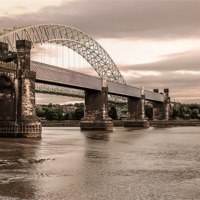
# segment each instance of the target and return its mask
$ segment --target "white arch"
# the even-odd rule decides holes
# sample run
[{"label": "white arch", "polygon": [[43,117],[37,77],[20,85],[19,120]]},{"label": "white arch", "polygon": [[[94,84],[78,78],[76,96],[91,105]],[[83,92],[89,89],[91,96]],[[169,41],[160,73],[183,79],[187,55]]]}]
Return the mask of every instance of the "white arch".
[{"label": "white arch", "polygon": [[22,27],[15,27],[11,29],[2,31],[0,34],[0,41],[8,43],[11,51],[16,51],[16,40],[20,40],[25,39],[31,41],[33,45],[36,43],[54,42],[52,43],[60,44],[72,49],[86,59],[95,70],[102,79],[106,74],[108,80],[125,84],[125,82],[121,74],[112,59],[104,49],[93,39],[89,36],[83,32],[77,29],[65,25],[55,24],[41,24],[39,25],[34,25]]}]

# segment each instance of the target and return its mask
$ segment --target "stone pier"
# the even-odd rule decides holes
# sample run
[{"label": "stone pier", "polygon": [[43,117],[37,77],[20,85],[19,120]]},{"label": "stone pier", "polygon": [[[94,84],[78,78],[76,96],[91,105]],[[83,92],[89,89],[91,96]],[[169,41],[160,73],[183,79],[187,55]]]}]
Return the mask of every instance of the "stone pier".
[{"label": "stone pier", "polygon": [[[164,89],[164,102],[153,102],[153,120],[169,120],[170,112],[170,104],[169,89]],[[154,92],[159,93],[159,90],[158,89],[154,89]]]},{"label": "stone pier", "polygon": [[[16,42],[17,54],[17,60],[14,62],[18,64],[0,62],[0,108],[1,112],[0,119],[0,137],[41,137],[41,124],[40,119],[36,117],[35,108],[35,85],[36,73],[30,70],[30,58],[31,42],[26,40],[20,40]],[[8,45],[5,43],[0,43],[0,56],[4,51],[4,58],[6,58],[6,52],[8,52]]]},{"label": "stone pier", "polygon": [[141,98],[133,98],[129,97],[128,100],[128,109],[127,118],[124,122],[124,126],[127,127],[149,127],[149,123],[145,118],[145,101],[144,88],[142,88],[141,91]]},{"label": "stone pier", "polygon": [[85,103],[84,118],[81,120],[80,125],[81,130],[93,131],[97,130],[108,131],[112,131],[113,129],[113,123],[111,119],[108,115],[108,89],[107,84],[105,79],[102,79],[102,91],[86,90],[85,93]]}]

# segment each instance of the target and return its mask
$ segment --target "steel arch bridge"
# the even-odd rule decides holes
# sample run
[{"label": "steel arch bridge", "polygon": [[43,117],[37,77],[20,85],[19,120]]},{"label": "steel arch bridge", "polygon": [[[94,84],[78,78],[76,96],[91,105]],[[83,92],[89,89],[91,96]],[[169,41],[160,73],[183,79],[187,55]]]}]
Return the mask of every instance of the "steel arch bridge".
[{"label": "steel arch bridge", "polygon": [[39,25],[35,25],[19,27],[15,27],[11,29],[4,29],[0,34],[0,42],[4,42],[9,44],[9,49],[12,51],[16,51],[16,40],[20,40],[25,39],[31,41],[32,45],[39,43],[41,44],[47,42],[65,46],[73,50],[79,54],[94,68],[97,73],[101,78],[105,77],[109,80],[115,82],[126,84],[121,74],[112,59],[104,49],[93,39],[85,33],[75,28],[69,26],[57,24],[41,24]]}]

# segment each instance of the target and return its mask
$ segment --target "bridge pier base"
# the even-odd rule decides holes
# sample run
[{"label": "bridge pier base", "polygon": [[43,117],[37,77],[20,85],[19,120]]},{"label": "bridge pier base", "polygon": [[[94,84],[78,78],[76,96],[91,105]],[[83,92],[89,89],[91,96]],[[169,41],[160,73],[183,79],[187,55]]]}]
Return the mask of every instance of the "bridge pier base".
[{"label": "bridge pier base", "polygon": [[[169,89],[164,89],[164,102],[153,102],[153,120],[169,120],[170,112],[170,104]],[[157,89],[153,89],[155,90],[153,91],[158,93],[160,91]]]},{"label": "bridge pier base", "polygon": [[[17,67],[10,69],[9,67],[4,69],[0,70],[0,107],[1,111],[0,120],[0,137],[41,137],[41,123],[35,112],[35,85],[36,73],[30,70],[30,56],[31,42],[24,40],[20,40],[16,42],[17,52]],[[4,47],[7,45],[3,45]]]},{"label": "bridge pier base", "polygon": [[31,121],[27,122],[10,121],[6,122],[0,122],[0,137],[13,137],[17,138],[22,137],[36,138],[40,138],[41,136],[41,124],[38,120],[38,122],[34,121],[30,122]]},{"label": "bridge pier base", "polygon": [[[81,120],[80,125],[81,130],[83,131],[87,130],[88,131],[112,131],[113,129],[113,123],[111,119],[108,115],[108,87],[103,83],[102,91],[98,91],[90,90],[85,91],[85,105],[84,118]],[[102,81],[105,82],[105,80]]]},{"label": "bridge pier base", "polygon": [[145,100],[144,89],[142,89],[141,98],[133,98],[129,97],[128,100],[128,115],[127,119],[124,122],[124,126],[127,127],[144,127],[148,128],[149,127],[149,123],[145,118]]}]

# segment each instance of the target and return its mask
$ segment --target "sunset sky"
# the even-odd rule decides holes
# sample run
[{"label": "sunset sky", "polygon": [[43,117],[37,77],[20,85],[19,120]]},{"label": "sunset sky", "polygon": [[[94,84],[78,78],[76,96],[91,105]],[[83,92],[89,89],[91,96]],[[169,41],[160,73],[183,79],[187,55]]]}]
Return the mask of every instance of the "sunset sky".
[{"label": "sunset sky", "polygon": [[[101,0],[8,0],[1,0],[0,15],[0,29],[10,28],[16,26],[39,24],[62,24],[71,26],[79,29],[87,33],[95,39],[108,53],[112,58],[120,70],[127,84],[139,87],[143,86],[147,89],[159,88],[161,90],[164,88],[169,88],[171,98],[181,102],[195,102],[200,103],[200,0]],[[45,95],[37,95],[38,103],[45,102]],[[55,97],[61,103],[66,100],[62,97]]]}]

